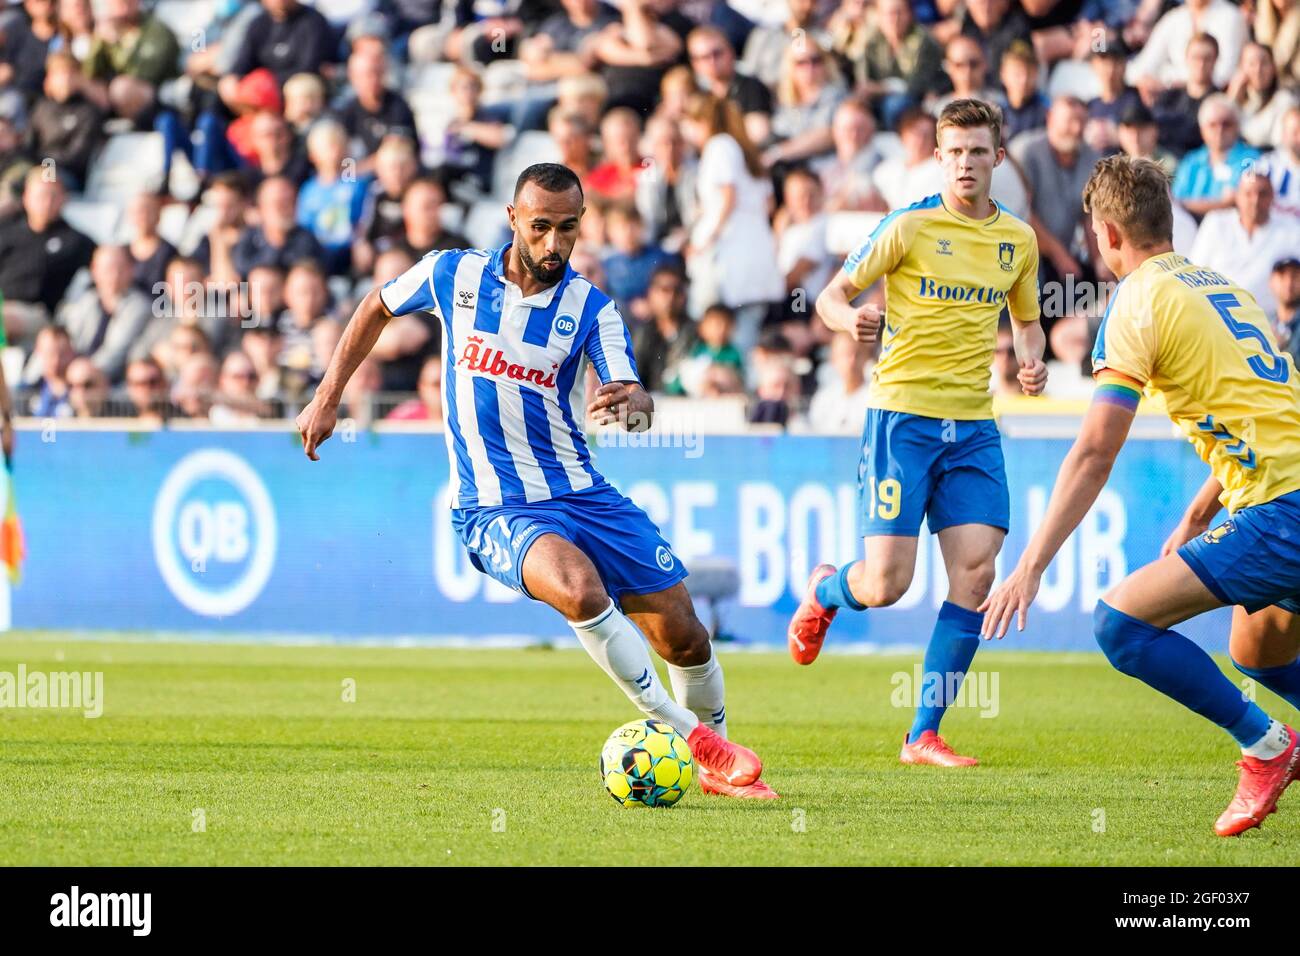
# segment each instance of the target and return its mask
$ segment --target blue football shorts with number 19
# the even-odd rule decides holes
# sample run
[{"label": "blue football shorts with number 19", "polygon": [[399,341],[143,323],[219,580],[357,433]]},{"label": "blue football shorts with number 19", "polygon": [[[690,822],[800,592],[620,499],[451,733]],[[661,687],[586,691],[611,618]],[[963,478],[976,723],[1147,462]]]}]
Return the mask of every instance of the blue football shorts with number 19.
[{"label": "blue football shorts with number 19", "polygon": [[917,536],[924,518],[931,533],[960,524],[983,524],[1006,530],[1009,524],[1009,496],[999,431],[993,420],[962,420],[940,419],[874,408],[868,410],[863,433],[862,455],[858,474],[858,530],[860,536],[886,535]]}]

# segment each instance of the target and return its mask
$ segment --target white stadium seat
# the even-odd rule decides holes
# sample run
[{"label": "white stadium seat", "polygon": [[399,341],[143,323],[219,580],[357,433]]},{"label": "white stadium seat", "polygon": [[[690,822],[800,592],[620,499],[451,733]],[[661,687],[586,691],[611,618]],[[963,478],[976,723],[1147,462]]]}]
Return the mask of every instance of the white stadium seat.
[{"label": "white stadium seat", "polygon": [[501,203],[493,198],[472,203],[463,224],[462,231],[475,248],[494,248],[506,241],[508,237],[508,226],[504,210]]},{"label": "white stadium seat", "polygon": [[499,151],[495,159],[493,181],[493,193],[497,198],[508,201],[512,196],[514,185],[519,173],[527,166],[542,162],[558,162],[560,158],[559,150],[550,135],[544,131],[526,131],[519,134],[511,144]]},{"label": "white stadium seat", "polygon": [[116,134],[110,137],[93,160],[84,195],[90,200],[111,200],[118,203],[124,203],[139,191],[156,191],[162,186],[164,161],[163,136],[157,132],[131,132]]},{"label": "white stadium seat", "polygon": [[112,201],[102,201],[70,198],[65,201],[62,210],[62,216],[72,226],[92,239],[96,245],[111,243],[115,241],[122,216],[122,207]]},{"label": "white stadium seat", "polygon": [[1053,69],[1047,88],[1047,96],[1051,101],[1062,95],[1073,95],[1087,102],[1099,95],[1100,89],[1095,75],[1087,62],[1072,60],[1060,60]]}]

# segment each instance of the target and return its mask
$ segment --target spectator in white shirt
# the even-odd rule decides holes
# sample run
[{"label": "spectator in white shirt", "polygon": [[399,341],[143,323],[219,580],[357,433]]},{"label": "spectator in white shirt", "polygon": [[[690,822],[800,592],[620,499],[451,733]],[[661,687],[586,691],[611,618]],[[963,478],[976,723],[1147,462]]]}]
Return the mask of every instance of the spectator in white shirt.
[{"label": "spectator in white shirt", "polygon": [[1264,311],[1271,313],[1277,305],[1269,284],[1273,263],[1300,250],[1300,225],[1290,218],[1271,215],[1273,189],[1269,178],[1262,171],[1253,168],[1243,173],[1235,194],[1235,207],[1209,213],[1202,222],[1189,258],[1198,265],[1220,272],[1250,292]]},{"label": "spectator in white shirt", "polygon": [[1248,37],[1248,27],[1241,8],[1228,0],[1187,0],[1184,4],[1169,11],[1156,24],[1146,44],[1138,55],[1130,62],[1125,76],[1130,84],[1139,88],[1149,103],[1161,89],[1184,84],[1187,79],[1185,53],[1189,42],[1194,35],[1204,32],[1213,35],[1219,44],[1219,54],[1214,73],[1215,86],[1222,89],[1228,85],[1235,71],[1241,50]]},{"label": "spectator in white shirt", "polygon": [[1261,164],[1268,169],[1274,189],[1274,211],[1300,219],[1300,105],[1288,110],[1283,119],[1281,139],[1276,149],[1265,156]]},{"label": "spectator in white shirt", "polygon": [[901,155],[883,161],[876,167],[873,177],[876,188],[891,210],[901,208],[941,190],[943,185],[942,171],[935,157],[936,135],[936,122],[933,116],[918,107],[905,110],[899,119],[898,132],[903,147]]},{"label": "spectator in white shirt", "polygon": [[809,407],[808,422],[811,431],[828,434],[859,434],[863,426],[869,399],[869,382],[867,373],[871,364],[868,350],[847,333],[841,332],[835,335],[830,344],[829,363],[834,372],[833,380],[823,385],[814,393]]}]

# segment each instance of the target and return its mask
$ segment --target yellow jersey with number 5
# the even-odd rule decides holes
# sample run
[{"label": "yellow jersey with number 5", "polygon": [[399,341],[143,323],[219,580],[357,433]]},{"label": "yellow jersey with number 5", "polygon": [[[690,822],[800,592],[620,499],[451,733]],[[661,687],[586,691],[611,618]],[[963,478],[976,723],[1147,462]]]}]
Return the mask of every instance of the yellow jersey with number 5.
[{"label": "yellow jersey with number 5", "polygon": [[1104,382],[1111,371],[1137,383],[1147,396],[1161,395],[1171,418],[1183,431],[1225,489],[1219,500],[1232,512],[1300,490],[1300,377],[1290,356],[1277,346],[1268,318],[1250,293],[1217,272],[1197,267],[1181,255],[1171,252],[1150,258],[1121,281],[1104,313],[1093,354],[1094,375]]},{"label": "yellow jersey with number 5", "polygon": [[947,207],[940,193],[885,216],[861,247],[849,256],[843,268],[860,291],[885,276],[885,314],[880,333],[880,357],[874,369],[870,393],[870,407],[943,419],[974,420],[992,418],[991,372],[999,317],[1004,307],[1019,322],[1036,322],[1040,315],[1038,284],[1039,252],[1032,228],[997,203],[990,218],[973,220]]}]

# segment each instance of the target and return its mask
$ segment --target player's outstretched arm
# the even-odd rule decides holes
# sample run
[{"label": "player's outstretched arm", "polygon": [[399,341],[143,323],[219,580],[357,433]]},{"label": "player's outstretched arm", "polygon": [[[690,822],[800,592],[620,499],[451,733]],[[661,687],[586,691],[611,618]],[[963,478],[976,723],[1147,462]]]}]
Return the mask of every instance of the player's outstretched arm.
[{"label": "player's outstretched arm", "polygon": [[1210,475],[1192,500],[1178,525],[1166,540],[1161,551],[1162,558],[1176,550],[1188,541],[1207,530],[1211,521],[1222,507],[1219,498],[1224,488],[1218,479]]},{"label": "player's outstretched arm", "polygon": [[833,331],[845,331],[853,335],[858,342],[871,343],[876,342],[883,313],[875,306],[870,304],[855,308],[851,303],[862,291],[846,272],[840,270],[816,299],[816,311],[827,327]]},{"label": "player's outstretched arm", "polygon": [[345,386],[356,369],[370,352],[391,316],[381,302],[378,289],[374,289],[363,298],[346,327],[331,360],[327,370],[312,399],[295,420],[303,439],[304,452],[311,461],[320,460],[315,449],[332,435],[336,422],[338,406]]},{"label": "player's outstretched arm", "polygon": [[1024,631],[1028,608],[1037,593],[1042,575],[1063,544],[1092,506],[1108,478],[1114,462],[1128,435],[1136,408],[1112,404],[1098,395],[1085,416],[1079,437],[1062,463],[1043,522],[1030,541],[1013,572],[978,608],[985,616],[981,632],[985,639],[1005,636],[1014,615],[1018,630]]},{"label": "player's outstretched arm", "polygon": [[1018,380],[1025,395],[1034,396],[1042,394],[1047,384],[1047,366],[1043,360],[1046,344],[1046,336],[1039,321],[1023,322],[1017,321],[1012,317],[1013,345],[1019,367]]}]

